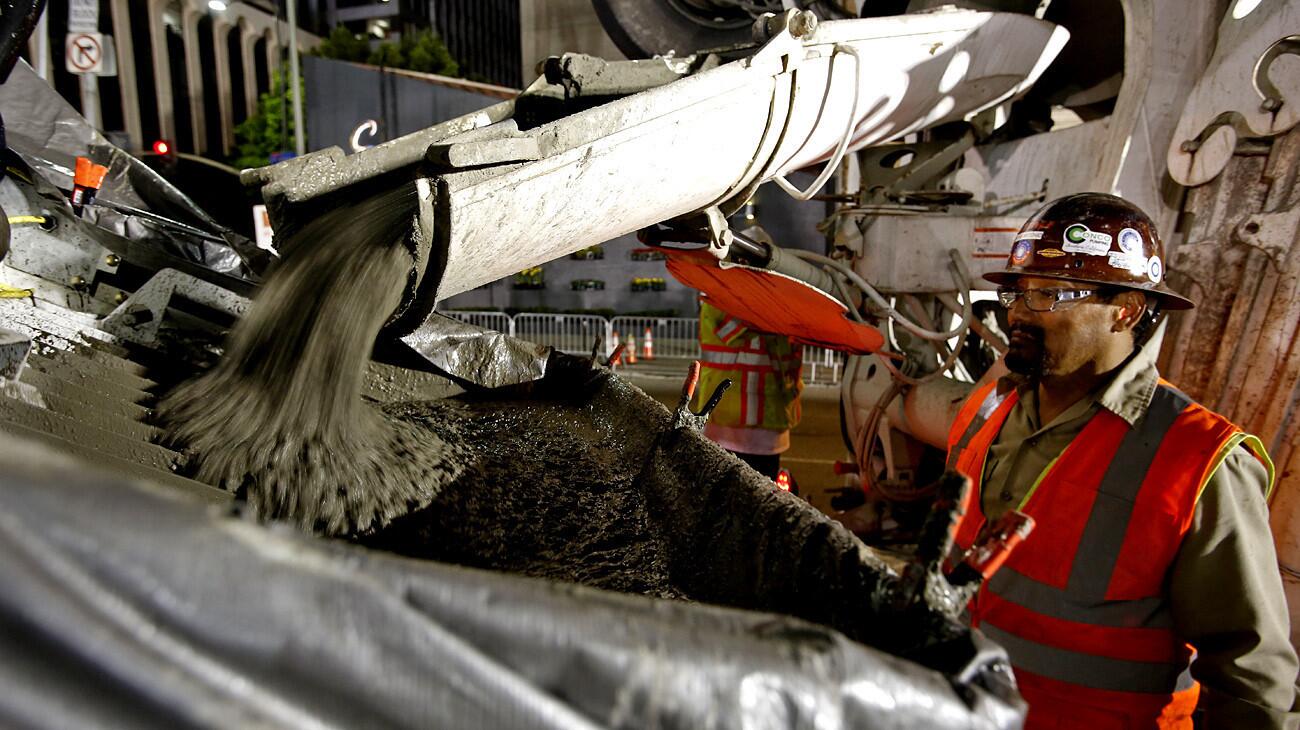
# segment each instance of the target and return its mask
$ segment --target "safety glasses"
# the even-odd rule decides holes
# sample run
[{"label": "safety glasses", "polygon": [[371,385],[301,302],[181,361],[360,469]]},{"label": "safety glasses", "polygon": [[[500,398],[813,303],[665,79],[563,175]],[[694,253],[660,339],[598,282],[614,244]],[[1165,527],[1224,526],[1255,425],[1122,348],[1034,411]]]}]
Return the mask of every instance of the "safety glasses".
[{"label": "safety glasses", "polygon": [[1081,300],[1094,295],[1097,291],[1092,289],[1045,288],[1022,290],[1003,287],[997,290],[997,295],[1000,302],[1006,309],[1011,309],[1017,300],[1023,298],[1025,305],[1030,311],[1039,312],[1049,312],[1054,311],[1058,304]]}]

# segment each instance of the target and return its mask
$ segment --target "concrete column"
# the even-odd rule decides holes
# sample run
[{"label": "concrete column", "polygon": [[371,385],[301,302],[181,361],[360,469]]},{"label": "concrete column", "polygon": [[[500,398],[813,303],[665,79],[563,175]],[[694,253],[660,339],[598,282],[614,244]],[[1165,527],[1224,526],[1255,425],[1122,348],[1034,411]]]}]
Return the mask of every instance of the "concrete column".
[{"label": "concrete column", "polygon": [[[268,83],[270,80],[270,76],[274,74],[281,63],[278,36],[274,28],[265,31],[267,63],[268,75]],[[269,90],[273,91],[273,87],[269,86]],[[275,22],[278,26],[279,21]]]},{"label": "concrete column", "polygon": [[222,153],[228,156],[233,144],[233,118],[232,83],[227,38],[228,33],[232,30],[232,26],[226,22],[214,20],[212,27],[216,71],[222,146]]},{"label": "concrete column", "polygon": [[241,35],[241,51],[243,59],[244,91],[246,98],[246,109],[249,116],[257,112],[259,99],[256,75],[256,67],[254,51],[257,35],[249,31],[246,27],[241,25],[240,31]]},{"label": "concrete column", "polygon": [[48,14],[43,12],[28,41],[29,45],[29,52],[34,71],[49,83],[52,73],[53,53],[48,20]]},{"label": "concrete column", "polygon": [[182,34],[184,46],[184,63],[188,81],[189,99],[191,111],[191,123],[195,152],[203,155],[206,151],[206,116],[204,106],[204,90],[197,29],[199,13],[188,6],[182,6]]},{"label": "concrete column", "polygon": [[176,129],[171,81],[171,60],[169,56],[163,14],[167,0],[149,0],[148,6],[150,33],[150,41],[153,51],[152,58],[154,71],[155,89],[158,104],[159,126],[163,137],[176,143],[177,130]]},{"label": "concrete column", "polygon": [[[135,149],[142,149],[146,143],[143,137],[137,78],[133,48],[134,44],[130,29],[128,0],[111,0],[112,25],[117,55],[117,78],[122,106],[125,130],[130,137],[132,145]],[[140,41],[147,42],[148,38]]]}]

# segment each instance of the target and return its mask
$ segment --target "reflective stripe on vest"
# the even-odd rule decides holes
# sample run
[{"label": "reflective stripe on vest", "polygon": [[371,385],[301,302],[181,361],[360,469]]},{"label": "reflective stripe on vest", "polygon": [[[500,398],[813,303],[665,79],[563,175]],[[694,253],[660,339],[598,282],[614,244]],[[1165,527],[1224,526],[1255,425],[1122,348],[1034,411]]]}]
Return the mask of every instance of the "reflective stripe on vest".
[{"label": "reflective stripe on vest", "polygon": [[1066,650],[1026,640],[990,624],[980,626],[985,635],[1005,648],[1017,667],[1056,680],[1108,691],[1160,694],[1190,690],[1195,686],[1189,667],[1179,667],[1165,663],[1129,661]]},{"label": "reflective stripe on vest", "polygon": [[732,380],[732,385],[713,412],[710,422],[725,427],[755,427],[773,430],[786,430],[798,423],[800,415],[798,395],[802,387],[800,376],[802,351],[787,338],[762,334],[747,329],[742,322],[702,300],[700,314],[701,375],[692,406],[698,410],[724,379]]}]

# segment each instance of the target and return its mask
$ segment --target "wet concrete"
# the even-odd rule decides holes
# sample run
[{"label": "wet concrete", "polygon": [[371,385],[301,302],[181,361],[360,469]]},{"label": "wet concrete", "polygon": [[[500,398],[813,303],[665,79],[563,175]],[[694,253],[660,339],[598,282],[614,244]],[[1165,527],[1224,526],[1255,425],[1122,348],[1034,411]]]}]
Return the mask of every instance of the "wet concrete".
[{"label": "wet concrete", "polygon": [[191,454],[194,477],[242,496],[259,517],[285,520],[325,535],[364,534],[429,503],[460,470],[453,433],[446,438],[381,411],[361,398],[364,376],[377,333],[398,305],[413,262],[406,242],[416,205],[414,185],[409,186],[321,216],[281,244],[283,261],[269,277],[250,310],[231,333],[225,355],[214,369],[171,393],[157,410],[173,442]]},{"label": "wet concrete", "polygon": [[[375,336],[398,304],[413,259],[404,245],[413,200],[398,193],[317,218],[286,244],[287,256],[232,333],[225,355],[215,369],[170,394],[158,407],[172,442],[185,447],[195,477],[245,498],[254,516],[289,521],[305,529],[405,555],[615,590],[785,613],[829,625],[856,639],[902,655],[965,631],[925,603],[900,599],[898,574],[839,525],[774,485],[691,429],[672,429],[670,413],[635,387],[576,358],[554,358],[539,383],[431,401],[419,380],[374,382],[375,369],[367,365]],[[419,400],[378,405],[361,397],[368,390],[386,399],[417,395]]]}]

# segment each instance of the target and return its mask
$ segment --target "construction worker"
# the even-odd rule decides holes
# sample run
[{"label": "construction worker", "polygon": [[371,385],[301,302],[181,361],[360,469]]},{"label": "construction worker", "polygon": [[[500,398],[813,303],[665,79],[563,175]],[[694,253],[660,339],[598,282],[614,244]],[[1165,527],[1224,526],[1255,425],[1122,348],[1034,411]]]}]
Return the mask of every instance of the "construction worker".
[{"label": "construction worker", "polygon": [[1300,725],[1295,709],[1296,654],[1289,642],[1289,621],[1267,517],[1274,470],[1259,440],[1191,400],[1157,375],[1156,362],[1162,333],[1150,331],[1161,311],[1194,306],[1166,286],[1162,243],[1151,220],[1135,206],[1115,196],[1088,193],[1049,202],[1026,222],[1015,239],[1005,271],[985,275],[998,289],[1010,323],[1007,376],[978,387],[962,406],[949,434],[949,465],[973,479],[966,512],[958,526],[958,546],[971,546],[983,527],[1013,508],[1031,515],[1038,526],[970,605],[973,623],[1007,649],[1029,711],[1026,729],[1190,728],[1198,701],[1207,728],[1280,728]]},{"label": "construction worker", "polygon": [[801,416],[801,350],[787,336],[756,331],[701,298],[699,328],[702,368],[693,406],[698,411],[705,401],[724,380],[730,379],[733,383],[713,412],[704,430],[705,435],[744,461],[761,474],[776,480],[780,467],[780,454],[790,447],[790,430],[798,424]]}]

